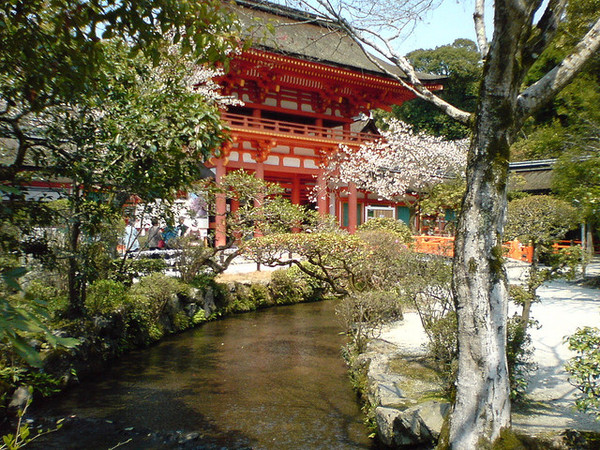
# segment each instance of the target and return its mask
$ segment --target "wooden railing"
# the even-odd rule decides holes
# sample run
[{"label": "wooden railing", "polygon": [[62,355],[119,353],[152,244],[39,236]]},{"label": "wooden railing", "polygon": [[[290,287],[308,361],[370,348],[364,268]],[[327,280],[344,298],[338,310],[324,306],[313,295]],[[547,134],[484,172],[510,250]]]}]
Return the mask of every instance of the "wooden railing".
[{"label": "wooden railing", "polygon": [[[440,255],[450,257],[454,257],[454,237],[420,235],[422,236],[413,236],[414,240],[414,248],[417,252]],[[531,263],[533,256],[533,247],[524,245],[517,240],[512,241],[508,241],[503,244],[504,254],[507,258],[523,261]],[[562,243],[556,244],[556,249],[571,246],[565,244],[572,241],[561,241]]]},{"label": "wooden railing", "polygon": [[261,118],[250,116],[240,115],[229,113],[222,113],[222,119],[225,120],[233,131],[243,132],[256,134],[279,135],[304,140],[323,140],[346,144],[355,145],[379,139],[380,135],[368,133],[361,133],[344,130],[341,128],[329,128]]},{"label": "wooden railing", "polygon": [[453,257],[454,255],[454,237],[435,236],[427,235],[419,235],[413,236],[414,240],[414,247],[415,251],[422,253],[434,254],[442,256]]}]

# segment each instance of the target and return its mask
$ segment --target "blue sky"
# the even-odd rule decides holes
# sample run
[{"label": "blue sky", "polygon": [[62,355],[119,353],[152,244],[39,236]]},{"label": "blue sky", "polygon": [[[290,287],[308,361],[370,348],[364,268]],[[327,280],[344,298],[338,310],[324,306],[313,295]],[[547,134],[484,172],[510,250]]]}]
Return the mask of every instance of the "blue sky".
[{"label": "blue sky", "polygon": [[[472,15],[474,10],[475,0],[444,0],[439,7],[431,11],[425,16],[421,22],[417,23],[416,27],[412,34],[403,42],[398,42],[397,48],[403,55],[415,49],[431,49],[435,47],[452,43],[456,38],[466,38],[476,41]],[[491,31],[491,25],[493,12],[487,8],[486,11],[486,21],[488,29],[488,35]]]}]

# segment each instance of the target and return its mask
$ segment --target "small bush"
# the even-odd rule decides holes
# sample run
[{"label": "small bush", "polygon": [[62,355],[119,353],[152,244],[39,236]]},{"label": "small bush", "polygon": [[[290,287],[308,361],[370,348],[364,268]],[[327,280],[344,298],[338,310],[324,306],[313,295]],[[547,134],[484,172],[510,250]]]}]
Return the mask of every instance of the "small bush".
[{"label": "small bush", "polygon": [[154,273],[162,273],[166,268],[166,262],[162,259],[128,259],[124,261],[120,259],[112,261],[110,278],[120,282],[131,287],[134,279],[139,279]]},{"label": "small bush", "polygon": [[413,241],[412,233],[409,227],[404,222],[389,218],[373,218],[375,219],[370,219],[358,227],[358,231],[376,231],[383,230],[395,233],[400,239],[402,244],[407,244]]},{"label": "small bush", "polygon": [[231,300],[225,308],[225,313],[236,313],[249,312],[258,309],[258,305],[253,301],[251,294],[251,289],[249,286],[239,283],[235,283],[233,291],[231,294]]},{"label": "small bush", "polygon": [[127,302],[127,287],[123,284],[117,281],[109,280],[98,280],[89,286],[85,304],[88,314],[92,315],[108,315],[118,310],[122,310]]},{"label": "small bush", "polygon": [[379,336],[383,325],[402,319],[402,308],[398,297],[396,293],[388,291],[367,291],[360,293],[355,293],[343,299],[336,308],[336,312],[348,334],[351,335],[357,352],[363,352],[366,348],[367,343],[369,339]]},{"label": "small bush", "polygon": [[584,258],[584,252],[580,246],[572,246],[567,248],[562,248],[555,252],[553,250],[546,253],[545,257],[545,261],[551,268],[552,272],[560,274],[569,280],[575,279],[579,273],[580,267]]},{"label": "small bush", "polygon": [[179,250],[176,266],[182,282],[189,283],[196,277],[204,272],[208,267],[208,263],[215,255],[215,250],[211,247],[206,247],[203,242],[198,240],[195,236],[186,236],[175,241],[174,248]]},{"label": "small bush", "polygon": [[[161,338],[164,334],[163,326],[160,321],[161,316],[167,307],[170,301],[175,301],[179,295],[188,295],[190,288],[176,279],[167,276],[161,273],[154,273],[143,278],[130,289],[130,300],[131,308],[129,318],[129,322],[130,326],[139,330],[142,334],[147,336],[146,342],[156,341]],[[181,318],[177,318],[175,313],[171,318],[175,328],[179,330],[189,326],[189,318],[185,327]]]},{"label": "small bush", "polygon": [[529,377],[535,370],[537,366],[533,361],[533,353],[531,337],[527,330],[532,326],[536,326],[537,322],[532,320],[526,330],[522,325],[520,315],[516,314],[507,320],[507,361],[510,380],[510,391],[511,400],[516,401],[520,401],[524,399],[525,394],[529,381]]},{"label": "small bush", "polygon": [[454,392],[458,366],[458,338],[457,317],[455,311],[450,311],[444,316],[437,318],[428,328],[427,332],[429,337],[428,348],[430,354],[434,359],[436,363],[441,370],[441,374],[444,385],[444,391],[447,395],[452,396]]},{"label": "small bush", "polygon": [[575,351],[577,355],[569,360],[565,367],[566,371],[570,374],[569,382],[580,391],[579,397],[576,401],[576,407],[581,410],[596,415],[596,418],[600,420],[600,329],[592,327],[579,328],[572,336],[565,338],[570,350]]},{"label": "small bush", "polygon": [[298,267],[294,266],[288,269],[280,269],[273,272],[271,276],[271,281],[269,287],[270,295],[274,302],[279,305],[290,304],[322,300],[327,290],[325,283],[314,278],[301,271]]}]

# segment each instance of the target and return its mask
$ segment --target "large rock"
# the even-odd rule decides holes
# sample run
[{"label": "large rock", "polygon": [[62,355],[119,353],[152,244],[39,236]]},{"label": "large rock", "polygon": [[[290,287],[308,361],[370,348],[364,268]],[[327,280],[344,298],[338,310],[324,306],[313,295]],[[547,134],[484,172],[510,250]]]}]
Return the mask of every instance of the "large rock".
[{"label": "large rock", "polygon": [[210,316],[217,308],[215,301],[215,294],[213,289],[210,285],[206,290],[203,301],[203,308],[205,312],[206,317],[210,317]]},{"label": "large rock", "polygon": [[19,412],[23,411],[28,405],[32,398],[31,390],[27,387],[21,386],[15,390],[13,394],[10,402],[8,406],[9,413],[12,415],[17,416]]},{"label": "large rock", "polygon": [[402,411],[394,408],[384,407],[381,406],[376,408],[375,413],[380,439],[385,445],[398,448],[431,443],[435,443],[439,436],[445,417],[448,412],[450,407],[449,403],[434,401],[429,401]]}]

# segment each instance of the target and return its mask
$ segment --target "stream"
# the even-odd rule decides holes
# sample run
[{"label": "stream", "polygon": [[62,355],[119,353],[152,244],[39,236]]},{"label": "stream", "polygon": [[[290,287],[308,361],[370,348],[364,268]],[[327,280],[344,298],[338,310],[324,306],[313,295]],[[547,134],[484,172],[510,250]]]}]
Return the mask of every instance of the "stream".
[{"label": "stream", "polygon": [[41,439],[33,448],[109,449],[119,444],[119,448],[332,449],[371,449],[375,446],[367,437],[368,432],[363,422],[364,417],[350,383],[340,350],[345,341],[335,314],[334,301],[327,301],[274,308],[235,316],[205,324],[193,330],[165,339],[155,346],[126,354],[94,379],[87,380],[56,398],[38,404],[33,412],[33,417],[68,417],[66,425],[59,431]]}]

